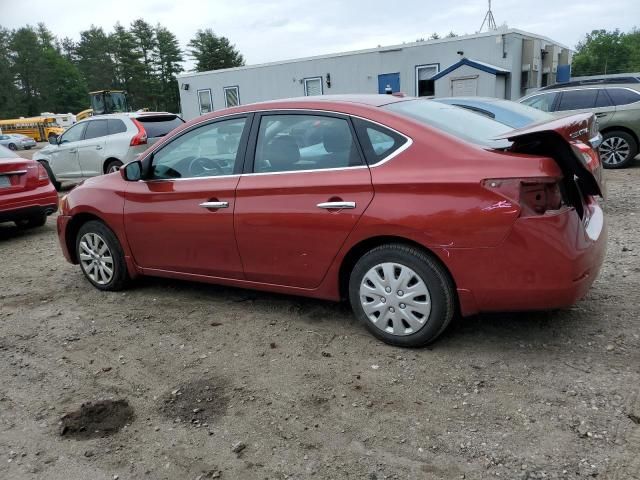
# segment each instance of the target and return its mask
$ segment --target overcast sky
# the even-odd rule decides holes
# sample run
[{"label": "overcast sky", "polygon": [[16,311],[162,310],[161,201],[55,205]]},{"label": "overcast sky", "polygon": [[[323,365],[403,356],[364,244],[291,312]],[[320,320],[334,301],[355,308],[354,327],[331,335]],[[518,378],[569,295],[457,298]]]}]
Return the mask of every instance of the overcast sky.
[{"label": "overcast sky", "polygon": [[[227,36],[245,56],[247,64],[251,64],[414,41],[435,32],[444,35],[450,31],[460,34],[476,33],[487,9],[487,0],[458,0],[449,2],[442,0],[325,0],[317,2],[305,2],[298,0],[116,0],[65,0],[58,2],[35,0],[0,0],[0,25],[10,28],[43,22],[58,36],[78,39],[80,31],[94,24],[110,31],[116,21],[128,26],[135,18],[143,18],[152,24],[161,23],[175,33],[184,48],[197,29],[211,28],[218,34]],[[640,0],[493,0],[493,11],[496,22],[549,37],[573,48],[586,32],[599,28],[629,30],[635,26],[640,27]]]}]

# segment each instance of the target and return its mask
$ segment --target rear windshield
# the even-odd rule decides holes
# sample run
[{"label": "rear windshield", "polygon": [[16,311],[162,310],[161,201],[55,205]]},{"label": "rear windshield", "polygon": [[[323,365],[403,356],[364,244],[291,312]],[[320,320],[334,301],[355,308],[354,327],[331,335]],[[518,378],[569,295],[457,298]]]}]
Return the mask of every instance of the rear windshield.
[{"label": "rear windshield", "polygon": [[0,159],[5,158],[19,158],[20,156],[9,149],[1,145],[0,146]]},{"label": "rear windshield", "polygon": [[404,116],[409,117],[422,123],[445,132],[466,141],[479,145],[494,148],[507,148],[511,144],[506,140],[491,140],[496,137],[514,129],[513,128],[482,115],[463,108],[428,100],[411,100],[392,103],[382,107]]},{"label": "rear windshield", "polygon": [[143,126],[147,134],[148,138],[154,138],[166,136],[171,131],[186,122],[176,115],[165,115],[163,116],[143,116],[136,118]]}]

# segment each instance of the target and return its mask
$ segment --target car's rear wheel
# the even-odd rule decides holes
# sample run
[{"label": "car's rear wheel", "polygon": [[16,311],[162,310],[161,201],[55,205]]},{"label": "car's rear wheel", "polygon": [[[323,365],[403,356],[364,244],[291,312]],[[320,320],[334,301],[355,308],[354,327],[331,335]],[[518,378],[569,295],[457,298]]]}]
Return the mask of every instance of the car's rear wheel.
[{"label": "car's rear wheel", "polygon": [[41,213],[43,214],[34,215],[24,219],[19,220],[15,222],[17,227],[21,229],[26,229],[40,227],[46,224],[47,217],[46,213]]},{"label": "car's rear wheel", "polygon": [[112,160],[107,163],[107,164],[105,168],[105,173],[109,174],[117,171],[121,168],[123,164],[121,161],[117,160]]},{"label": "car's rear wheel", "polygon": [[364,254],[357,262],[350,275],[349,288],[350,303],[356,315],[373,335],[389,344],[408,347],[420,347],[433,341],[446,329],[454,314],[454,288],[447,271],[432,256],[415,247],[399,244],[389,244],[377,247]]},{"label": "car's rear wheel", "polygon": [[633,136],[626,132],[622,131],[610,131],[603,134],[603,140],[599,148],[602,161],[604,168],[614,169],[627,167],[634,159],[638,152],[638,146]]},{"label": "car's rear wheel", "polygon": [[106,225],[99,221],[94,220],[86,223],[80,228],[76,240],[76,254],[84,275],[97,289],[108,291],[115,291],[123,289],[129,281],[123,250],[116,236]]},{"label": "car's rear wheel", "polygon": [[13,143],[10,143],[8,146],[8,147],[10,150],[15,151],[17,150],[17,146]]}]

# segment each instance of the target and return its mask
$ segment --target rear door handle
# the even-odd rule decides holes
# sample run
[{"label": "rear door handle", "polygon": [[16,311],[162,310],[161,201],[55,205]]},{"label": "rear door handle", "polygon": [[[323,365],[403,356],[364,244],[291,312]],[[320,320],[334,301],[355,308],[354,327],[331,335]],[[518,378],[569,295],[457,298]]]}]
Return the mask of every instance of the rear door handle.
[{"label": "rear door handle", "polygon": [[101,150],[103,147],[99,145],[97,147],[96,145],[96,150]]},{"label": "rear door handle", "polygon": [[224,201],[211,201],[209,202],[205,202],[200,204],[201,207],[208,209],[218,209],[227,208],[229,207],[229,203]]},{"label": "rear door handle", "polygon": [[335,210],[342,209],[352,209],[356,208],[356,202],[344,201],[336,201],[332,202],[325,202],[317,204],[318,208]]},{"label": "rear door handle", "polygon": [[596,117],[601,118],[599,117],[603,117],[609,114],[607,113],[596,113]]},{"label": "rear door handle", "polygon": [[77,153],[77,149],[71,149],[70,148],[69,153]]}]

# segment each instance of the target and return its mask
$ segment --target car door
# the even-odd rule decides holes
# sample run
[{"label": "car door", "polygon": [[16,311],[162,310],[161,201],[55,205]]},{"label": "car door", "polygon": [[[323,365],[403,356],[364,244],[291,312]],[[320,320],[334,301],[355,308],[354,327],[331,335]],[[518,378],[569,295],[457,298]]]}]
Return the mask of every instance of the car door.
[{"label": "car door", "polygon": [[78,158],[78,145],[82,140],[87,123],[86,121],[75,125],[68,129],[60,136],[59,141],[51,150],[51,159],[50,166],[55,176],[58,180],[63,179],[81,179],[82,173]]},{"label": "car door", "polygon": [[107,119],[93,119],[88,121],[83,140],[78,143],[78,160],[84,177],[93,177],[104,173],[103,169],[105,158],[104,154],[105,150],[105,143],[108,134]]},{"label": "car door", "polygon": [[150,272],[177,272],[203,276],[227,278],[243,278],[243,271],[234,233],[235,192],[242,166],[251,116],[240,116],[214,121],[186,130],[143,161],[151,163],[143,181],[129,183],[126,193],[124,215],[126,235],[136,263]]},{"label": "car door", "polygon": [[250,173],[242,176],[237,187],[235,216],[236,236],[247,280],[306,288],[318,287],[340,248],[374,196],[369,169],[364,162],[349,118],[345,116],[298,112],[261,113],[254,121],[247,164]]}]

